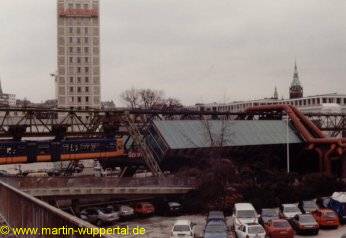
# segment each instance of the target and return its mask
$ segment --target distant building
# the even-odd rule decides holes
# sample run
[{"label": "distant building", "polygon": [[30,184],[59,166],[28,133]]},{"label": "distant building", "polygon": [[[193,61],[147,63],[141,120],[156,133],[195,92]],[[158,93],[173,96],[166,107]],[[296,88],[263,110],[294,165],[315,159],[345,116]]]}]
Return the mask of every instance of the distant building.
[{"label": "distant building", "polygon": [[56,76],[56,94],[58,102],[58,107],[65,108],[76,108],[80,109],[93,108],[101,108],[100,95],[100,43],[99,0],[57,0],[57,18],[58,24],[57,28],[58,56],[58,72]]},{"label": "distant building", "polygon": [[107,101],[101,102],[101,108],[104,109],[115,109],[116,106],[113,100],[109,101]]},{"label": "distant building", "polygon": [[304,97],[303,92],[303,88],[300,82],[296,63],[294,69],[293,80],[290,86],[289,91],[290,99],[280,99],[276,87],[275,88],[273,97],[256,100],[242,101],[238,101],[227,103],[220,103],[198,104],[195,105],[195,108],[202,111],[219,111],[240,112],[245,110],[246,108],[255,106],[264,105],[286,104],[295,106],[303,112],[317,112],[339,112],[346,113],[346,94],[340,94],[334,93],[311,96]]},{"label": "distant building", "polygon": [[56,109],[58,105],[57,104],[57,100],[55,99],[50,99],[43,102],[39,103],[30,103],[31,108],[32,107],[39,108],[52,109]]},{"label": "distant building", "polygon": [[13,94],[4,93],[2,89],[1,80],[0,83],[0,106],[7,106],[11,107],[16,106],[16,96],[17,95]]}]

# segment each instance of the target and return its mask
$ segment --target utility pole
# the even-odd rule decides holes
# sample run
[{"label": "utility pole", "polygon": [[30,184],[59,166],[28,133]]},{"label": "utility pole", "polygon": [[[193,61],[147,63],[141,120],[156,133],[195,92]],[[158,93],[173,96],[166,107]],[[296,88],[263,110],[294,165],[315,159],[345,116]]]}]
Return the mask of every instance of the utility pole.
[{"label": "utility pole", "polygon": [[289,145],[289,118],[287,114],[287,116],[286,120],[287,118],[286,131],[286,142],[287,142],[286,147],[286,151],[287,167],[287,172],[289,175],[290,171],[290,153],[289,148],[290,150]]}]

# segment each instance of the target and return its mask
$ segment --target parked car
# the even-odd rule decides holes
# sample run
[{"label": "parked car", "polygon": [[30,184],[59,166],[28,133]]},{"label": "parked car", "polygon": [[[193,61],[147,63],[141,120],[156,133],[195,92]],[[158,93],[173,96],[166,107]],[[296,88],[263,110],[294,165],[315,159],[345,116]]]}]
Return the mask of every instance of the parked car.
[{"label": "parked car", "polygon": [[182,206],[180,203],[171,201],[164,201],[160,200],[162,201],[156,201],[155,204],[155,209],[158,214],[166,216],[173,215],[178,215],[182,210]]},{"label": "parked car", "polygon": [[124,219],[128,219],[134,217],[135,213],[134,214],[134,209],[132,207],[124,205],[120,205],[118,208],[120,218]]},{"label": "parked car", "polygon": [[322,208],[323,209],[319,209],[313,212],[312,213],[312,214],[319,225],[321,227],[326,227],[337,228],[340,224],[338,216],[335,211],[334,211],[330,209]]},{"label": "parked car", "polygon": [[287,220],[283,219],[272,219],[274,220],[270,220],[264,224],[264,227],[269,238],[293,238],[294,236],[294,231],[290,224],[289,224]]},{"label": "parked car", "polygon": [[280,208],[280,218],[287,219],[292,219],[294,216],[302,214],[302,213],[298,207],[297,204],[282,204]]},{"label": "parked car", "polygon": [[277,208],[265,208],[261,210],[260,218],[259,219],[259,223],[263,225],[267,223],[269,221],[275,219],[279,219],[279,209]]},{"label": "parked car", "polygon": [[330,197],[330,201],[328,207],[335,211],[338,215],[340,219],[341,222],[346,222],[346,192],[336,192]]},{"label": "parked car", "polygon": [[260,224],[256,223],[245,223],[247,224],[243,224],[236,228],[235,231],[237,238],[264,238],[266,237],[266,233],[264,229]]},{"label": "parked car", "polygon": [[317,210],[318,208],[318,207],[315,200],[311,200],[307,201],[301,201],[298,206],[304,214],[305,213],[310,213]]},{"label": "parked car", "polygon": [[228,229],[226,224],[224,220],[217,219],[219,220],[210,220],[206,225],[204,232],[204,238],[227,238],[228,236]]},{"label": "parked car", "polygon": [[188,220],[178,220],[174,223],[171,234],[171,238],[178,238],[176,237],[183,238],[193,238],[195,233],[194,230],[194,228],[195,224]]},{"label": "parked car", "polygon": [[234,227],[236,228],[241,225],[243,224],[250,223],[258,223],[258,217],[259,217],[255,209],[252,204],[248,203],[236,203],[234,206],[233,221],[234,219]]},{"label": "parked car", "polygon": [[151,203],[147,202],[138,202],[140,203],[136,203],[134,208],[135,214],[139,215],[140,216],[144,216],[153,215],[155,211],[155,209],[153,205]]},{"label": "parked car", "polygon": [[119,220],[119,213],[109,208],[87,208],[82,210],[80,214],[80,218],[82,219],[98,226],[101,226],[105,224],[112,224],[117,221]]},{"label": "parked car", "polygon": [[319,231],[319,225],[311,214],[300,214],[300,215],[293,216],[295,217],[291,220],[291,224],[292,226],[296,231],[298,233],[311,233],[315,235],[317,235]]},{"label": "parked car", "polygon": [[223,212],[221,211],[210,211],[207,218],[207,222],[212,221],[221,221],[225,222],[225,217]]}]

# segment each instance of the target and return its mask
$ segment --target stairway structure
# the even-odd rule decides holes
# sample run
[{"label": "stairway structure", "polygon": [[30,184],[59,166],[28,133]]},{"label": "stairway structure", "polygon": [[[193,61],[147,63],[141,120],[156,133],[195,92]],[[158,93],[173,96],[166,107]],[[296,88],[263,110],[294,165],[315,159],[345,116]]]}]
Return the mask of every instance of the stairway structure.
[{"label": "stairway structure", "polygon": [[159,176],[163,175],[162,171],[158,163],[154,157],[144,138],[137,125],[133,120],[130,115],[129,113],[125,113],[125,120],[127,129],[129,134],[133,139],[135,145],[139,146],[139,149],[142,154],[145,163],[154,176]]}]

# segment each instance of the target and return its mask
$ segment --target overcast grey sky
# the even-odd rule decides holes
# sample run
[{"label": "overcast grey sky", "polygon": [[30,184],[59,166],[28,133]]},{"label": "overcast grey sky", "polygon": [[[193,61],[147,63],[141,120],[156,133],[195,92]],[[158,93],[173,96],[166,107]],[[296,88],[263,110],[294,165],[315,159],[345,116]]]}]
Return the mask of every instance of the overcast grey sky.
[{"label": "overcast grey sky", "polygon": [[[118,95],[124,90],[133,86],[154,88],[164,90],[167,96],[178,97],[184,104],[193,104],[197,102],[207,102],[251,99],[271,96],[276,84],[280,95],[287,96],[289,84],[292,78],[294,59],[297,59],[298,67],[306,95],[335,92],[346,93],[346,1],[342,0],[101,0],[101,60],[102,100],[116,99],[116,103],[120,104]],[[4,91],[17,94],[20,99],[25,97],[36,102],[54,97],[54,84],[48,73],[56,71],[56,0],[0,0],[0,73]]]}]

